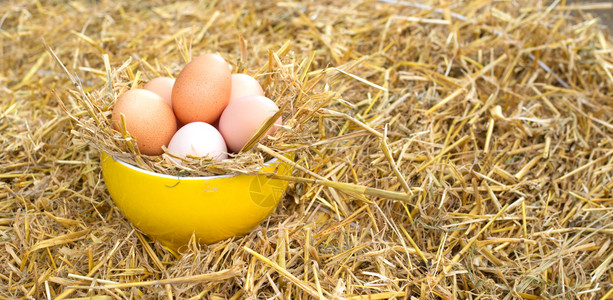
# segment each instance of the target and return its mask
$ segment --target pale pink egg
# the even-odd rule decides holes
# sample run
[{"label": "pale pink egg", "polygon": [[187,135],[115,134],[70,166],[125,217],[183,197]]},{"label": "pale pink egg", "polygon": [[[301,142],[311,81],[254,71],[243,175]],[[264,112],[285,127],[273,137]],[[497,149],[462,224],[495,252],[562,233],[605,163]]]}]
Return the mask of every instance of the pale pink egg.
[{"label": "pale pink egg", "polygon": [[222,160],[227,158],[227,148],[224,139],[217,129],[215,129],[212,125],[202,122],[193,122],[185,125],[176,132],[170,141],[168,148],[168,152],[177,156],[185,158],[188,154],[191,155],[201,157],[208,157],[217,160]]},{"label": "pale pink egg", "polygon": [[[223,137],[229,150],[235,152],[239,152],[242,148],[265,122],[276,113],[279,109],[273,101],[263,96],[257,95],[252,95],[236,99],[230,102],[224,111],[219,121],[219,130]],[[267,136],[273,134],[281,123],[283,118],[279,117],[271,129],[267,132]]]},{"label": "pale pink egg", "polygon": [[232,74],[232,87],[230,97],[230,101],[240,98],[245,96],[256,95],[264,96],[264,92],[258,81],[252,77],[246,74],[236,73],[238,74]]},{"label": "pale pink egg", "polygon": [[168,105],[172,107],[172,103],[171,99],[172,89],[176,80],[168,77],[158,77],[151,80],[146,84],[142,87],[147,90],[151,91],[157,94],[163,98]]}]

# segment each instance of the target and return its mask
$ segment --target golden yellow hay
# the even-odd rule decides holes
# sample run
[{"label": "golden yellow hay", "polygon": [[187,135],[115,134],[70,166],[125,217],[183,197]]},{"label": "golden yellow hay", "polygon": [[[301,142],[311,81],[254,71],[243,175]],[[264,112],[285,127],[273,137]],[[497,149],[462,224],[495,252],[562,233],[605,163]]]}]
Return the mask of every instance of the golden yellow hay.
[{"label": "golden yellow hay", "polygon": [[[364,1],[140,1],[7,1],[0,8],[0,299],[121,299],[142,298],[197,299],[610,299],[613,295],[613,48],[608,29],[587,10],[612,11],[611,3],[577,3],[566,1],[396,0]],[[207,52],[218,52],[233,65],[233,71],[254,75],[280,107],[285,126],[270,138],[259,138],[273,122],[266,123],[239,156],[222,163],[196,159],[183,166],[172,165],[167,156],[151,157],[140,155],[128,133],[114,131],[107,125],[116,96],[157,76],[175,76],[192,56]],[[291,176],[276,176],[291,183],[287,193],[274,213],[251,233],[206,246],[194,241],[175,252],[148,238],[125,219],[109,197],[99,168],[99,151],[106,151],[150,171],[186,176],[251,172],[271,156],[295,166]]]}]

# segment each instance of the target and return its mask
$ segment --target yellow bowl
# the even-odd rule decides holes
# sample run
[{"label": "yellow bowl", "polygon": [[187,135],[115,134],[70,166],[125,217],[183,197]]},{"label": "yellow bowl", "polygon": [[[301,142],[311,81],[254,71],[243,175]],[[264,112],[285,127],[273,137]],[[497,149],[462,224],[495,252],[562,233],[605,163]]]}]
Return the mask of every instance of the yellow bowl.
[{"label": "yellow bowl", "polygon": [[[160,174],[144,170],[126,163],[102,152],[101,157],[102,172],[109,194],[119,209],[129,221],[146,234],[168,247],[176,249],[188,242],[193,234],[200,243],[213,243],[230,237],[243,235],[249,232],[266,218],[275,208],[285,192],[288,182],[269,178],[265,175],[225,175],[205,177],[179,177]],[[271,160],[261,169],[262,173],[275,173],[281,175],[289,175],[291,167],[277,160]]]}]

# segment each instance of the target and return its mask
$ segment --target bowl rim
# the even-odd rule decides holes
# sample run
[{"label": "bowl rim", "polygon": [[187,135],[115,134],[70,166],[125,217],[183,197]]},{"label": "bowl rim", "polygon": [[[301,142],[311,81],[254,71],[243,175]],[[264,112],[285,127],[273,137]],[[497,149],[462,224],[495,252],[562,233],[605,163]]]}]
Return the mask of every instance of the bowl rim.
[{"label": "bowl rim", "polygon": [[[198,176],[194,177],[188,176],[176,176],[158,173],[146,170],[133,165],[123,161],[112,155],[107,153],[105,153],[108,157],[121,164],[135,171],[149,175],[157,177],[170,179],[191,180],[205,180],[227,178],[232,177],[243,174],[233,174],[235,175],[229,174],[222,175],[204,176]],[[263,164],[267,165],[274,163],[279,160],[276,158],[273,158]],[[259,166],[258,169],[262,169]]]}]

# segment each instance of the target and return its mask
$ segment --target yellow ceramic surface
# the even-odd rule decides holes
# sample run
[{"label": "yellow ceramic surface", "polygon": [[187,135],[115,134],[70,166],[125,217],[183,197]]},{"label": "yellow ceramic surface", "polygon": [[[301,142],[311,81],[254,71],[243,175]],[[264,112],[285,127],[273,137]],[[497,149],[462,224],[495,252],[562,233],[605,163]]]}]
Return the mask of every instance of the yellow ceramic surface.
[{"label": "yellow ceramic surface", "polygon": [[[273,211],[286,190],[288,182],[280,180],[270,179],[263,175],[227,175],[204,177],[179,177],[159,174],[147,171],[118,160],[102,152],[101,161],[102,171],[110,196],[125,217],[146,234],[156,239],[166,246],[176,248],[187,243],[194,233],[200,243],[213,243],[234,236],[246,234],[261,222]],[[274,159],[263,168],[261,172],[288,175],[291,171],[289,166]]]}]

